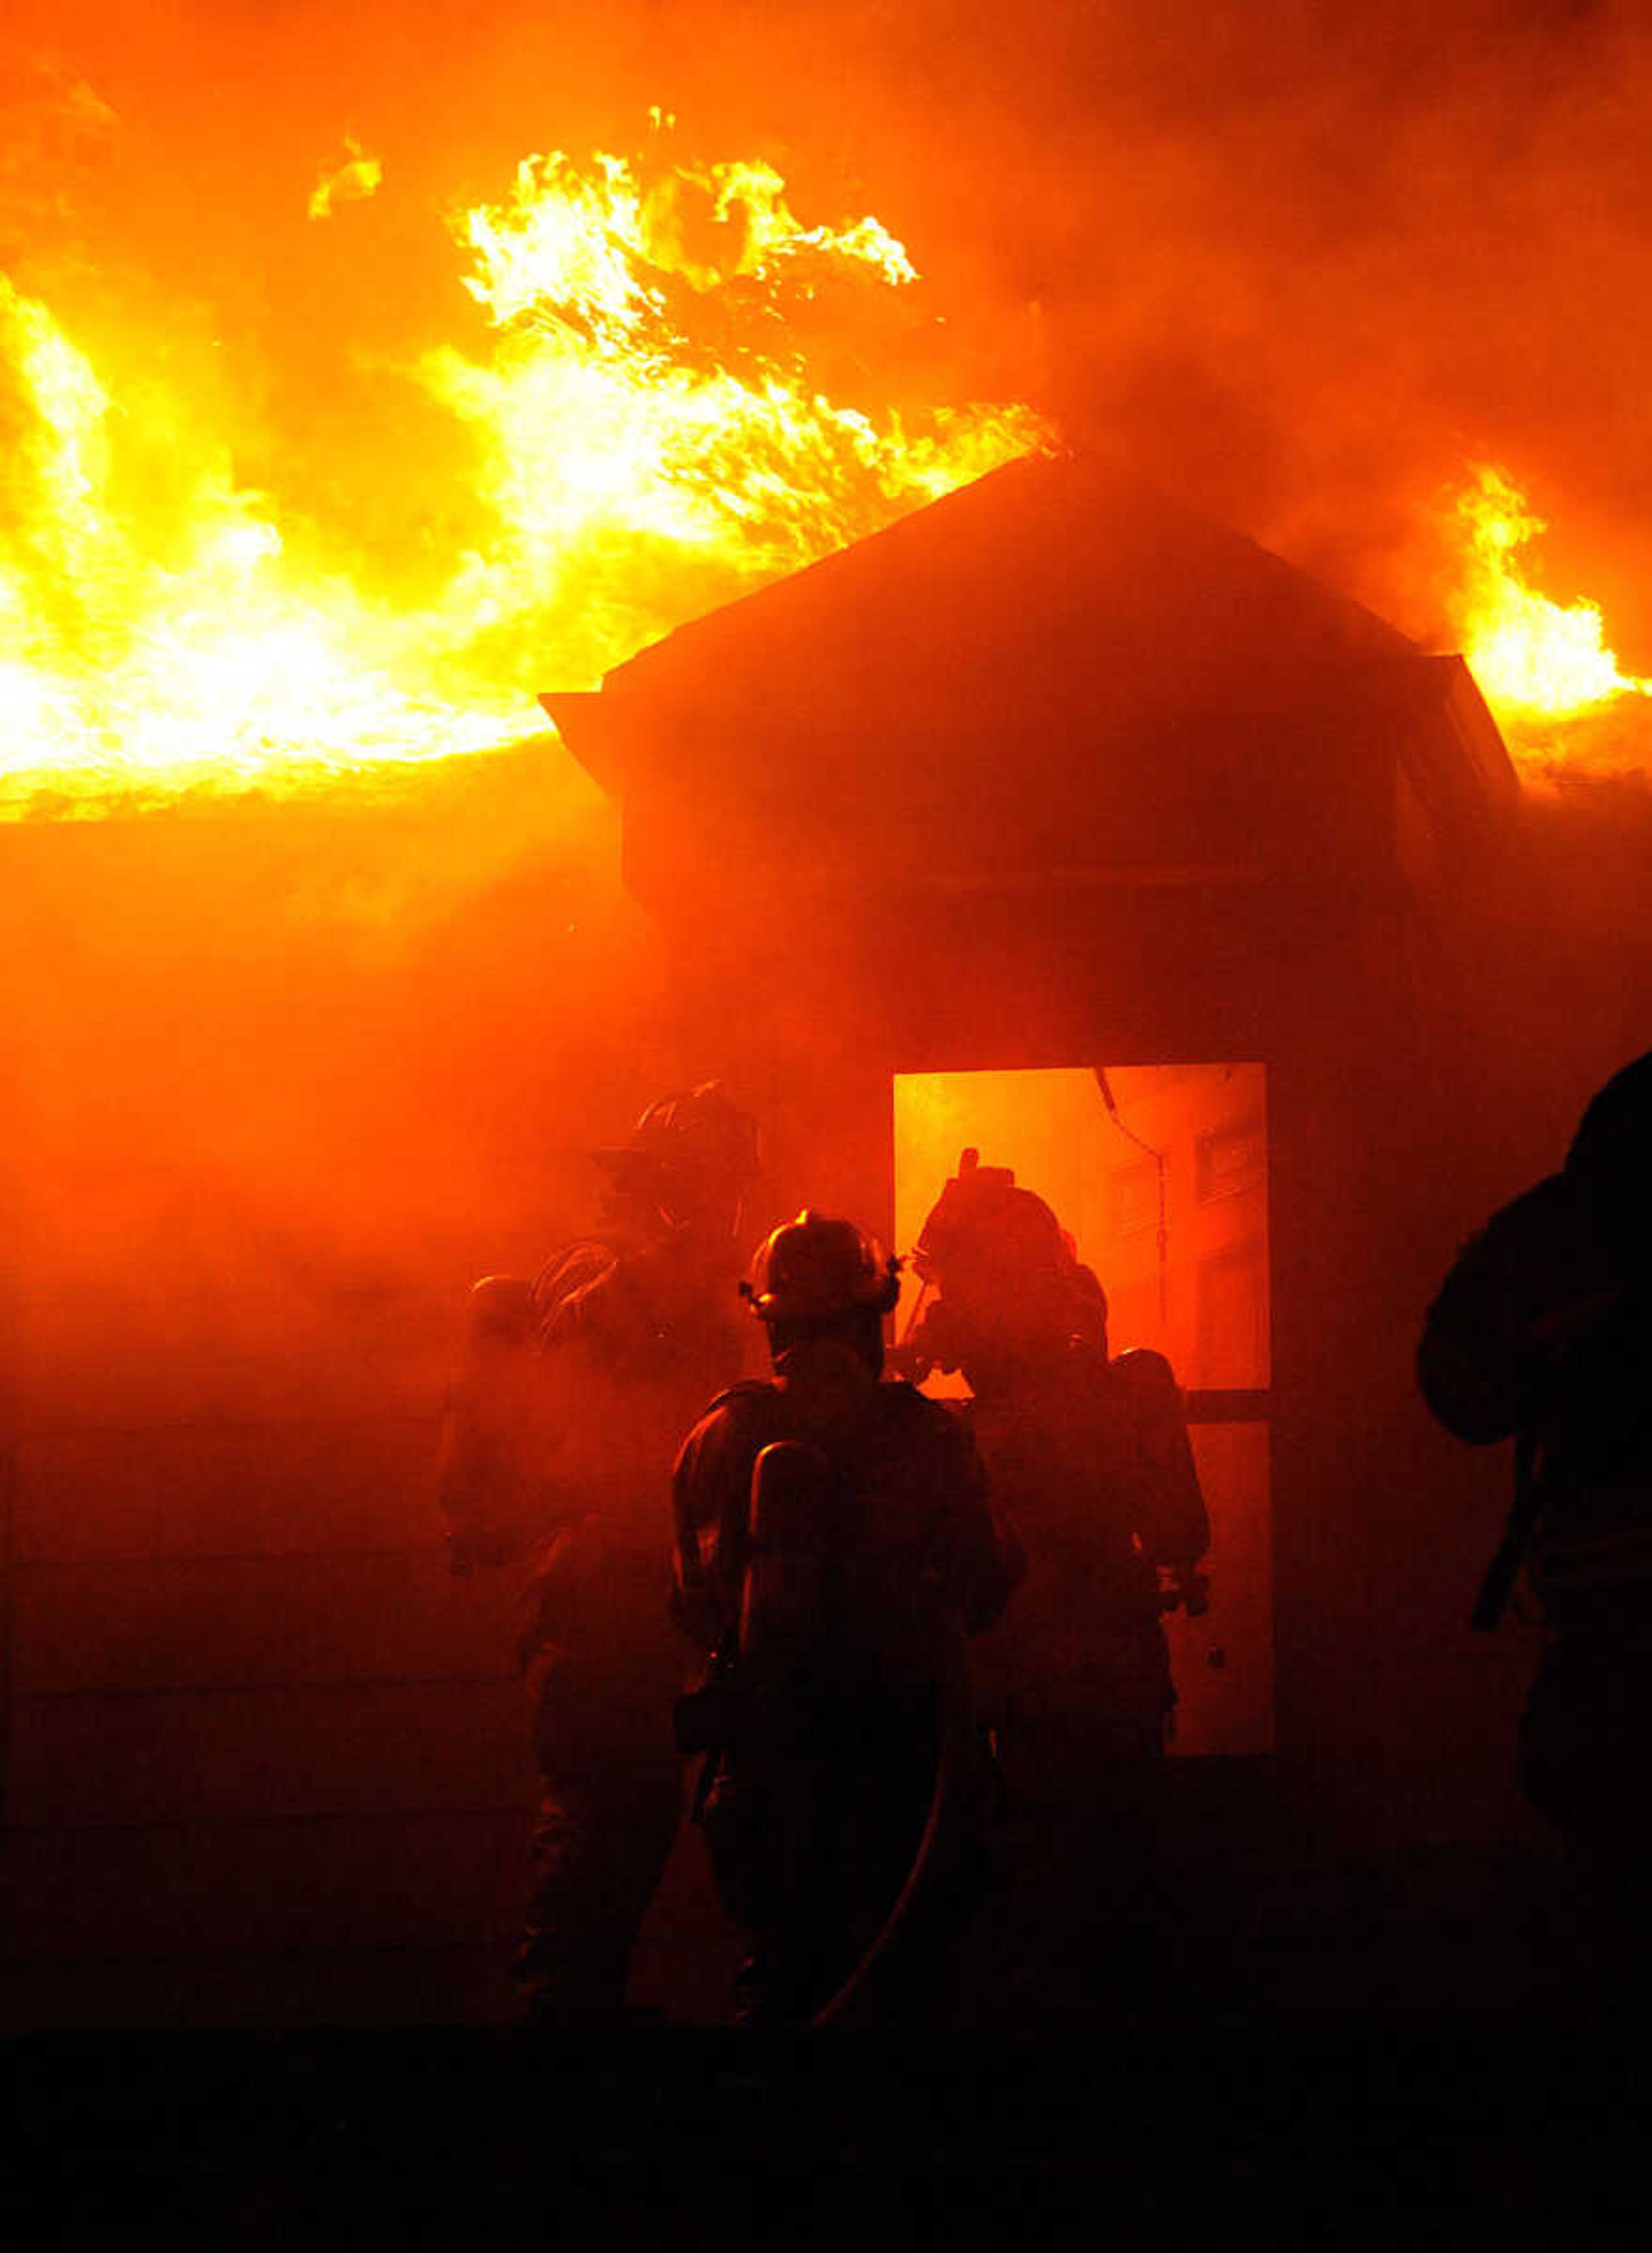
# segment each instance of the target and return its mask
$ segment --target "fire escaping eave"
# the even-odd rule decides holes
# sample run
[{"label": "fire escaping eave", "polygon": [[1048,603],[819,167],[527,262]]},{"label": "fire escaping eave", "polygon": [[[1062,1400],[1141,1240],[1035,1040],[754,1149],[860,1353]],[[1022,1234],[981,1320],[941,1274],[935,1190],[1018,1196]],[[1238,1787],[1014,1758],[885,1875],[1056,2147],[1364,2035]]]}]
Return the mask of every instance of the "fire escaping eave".
[{"label": "fire escaping eave", "polygon": [[677,631],[611,672],[597,693],[542,698],[568,748],[624,812],[624,874],[642,903],[669,924],[739,870],[782,870],[787,893],[850,918],[893,896],[1302,887],[1349,893],[1447,888],[1506,821],[1519,790],[1495,725],[1461,659],[1429,657],[1381,620],[1255,545],[1092,462],[1015,464],[867,541]]}]

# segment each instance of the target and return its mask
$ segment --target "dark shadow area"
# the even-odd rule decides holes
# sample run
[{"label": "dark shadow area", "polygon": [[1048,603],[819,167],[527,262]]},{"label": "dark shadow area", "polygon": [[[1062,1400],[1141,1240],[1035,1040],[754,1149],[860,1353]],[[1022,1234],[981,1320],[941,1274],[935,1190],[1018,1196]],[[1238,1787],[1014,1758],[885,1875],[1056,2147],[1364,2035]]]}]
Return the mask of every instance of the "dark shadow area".
[{"label": "dark shadow area", "polygon": [[1092,2026],[1060,2044],[826,2035],[791,2040],[668,2029],[593,2041],[462,2029],[386,2035],[135,2037],[13,2044],[4,2057],[14,2161],[0,2207],[20,2243],[89,2243],[113,2233],[257,2249],[319,2240],[364,2247],[601,2243],[837,2244],[874,2230],[899,2243],[1048,2243],[1105,2225],[1114,2241],[1201,2244],[1255,2227],[1329,2244],[1430,2242],[1436,2231],[1518,2226],[1541,2241],[1632,2227],[1639,2215],[1637,2144],[1648,2126],[1646,2096],[1622,2055],[1571,2019],[1419,2019],[1398,2026],[1335,2012],[1310,2021],[1213,2013],[1169,2025]]}]

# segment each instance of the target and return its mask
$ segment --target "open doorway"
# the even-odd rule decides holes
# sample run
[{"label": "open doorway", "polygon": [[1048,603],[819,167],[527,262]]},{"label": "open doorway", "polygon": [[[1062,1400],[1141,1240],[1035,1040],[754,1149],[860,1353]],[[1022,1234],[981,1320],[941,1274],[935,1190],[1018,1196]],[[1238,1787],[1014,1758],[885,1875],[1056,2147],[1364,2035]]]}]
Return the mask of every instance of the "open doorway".
[{"label": "open doorway", "polygon": [[[1260,1064],[1214,1064],[897,1075],[893,1085],[896,1248],[909,1252],[964,1147],[977,1148],[983,1164],[1006,1167],[1049,1204],[1108,1294],[1110,1350],[1147,1346],[1167,1354],[1185,1392],[1195,1452],[1211,1521],[1211,1610],[1197,1622],[1175,1613],[1168,1622],[1178,1698],[1172,1751],[1183,1755],[1268,1754],[1273,1747],[1270,1497],[1270,1350],[1265,1071]],[[896,1322],[897,1336],[911,1318],[919,1287],[909,1268]],[[925,1389],[939,1398],[965,1394],[962,1378],[933,1376]]]}]

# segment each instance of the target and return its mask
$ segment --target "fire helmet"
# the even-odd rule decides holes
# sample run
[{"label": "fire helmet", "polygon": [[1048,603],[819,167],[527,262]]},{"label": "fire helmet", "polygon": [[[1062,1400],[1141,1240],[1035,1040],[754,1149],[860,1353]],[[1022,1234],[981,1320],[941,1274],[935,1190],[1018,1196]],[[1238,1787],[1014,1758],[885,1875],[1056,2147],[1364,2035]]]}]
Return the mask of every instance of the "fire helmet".
[{"label": "fire helmet", "polygon": [[764,1323],[823,1321],[864,1312],[881,1316],[893,1309],[899,1294],[899,1260],[886,1254],[877,1241],[849,1220],[826,1217],[805,1208],[795,1219],[774,1229],[756,1254],[750,1281],[741,1286],[742,1294]]},{"label": "fire helmet", "polygon": [[1074,1245],[1051,1208],[1032,1191],[1016,1185],[1012,1168],[980,1166],[975,1149],[963,1151],[958,1168],[927,1217],[913,1254],[915,1270],[924,1281],[945,1287],[947,1281],[978,1281],[990,1288],[1069,1278],[1077,1263]]},{"label": "fire helmet", "polygon": [[1617,1240],[1621,1253],[1642,1266],[1652,1255],[1652,1053],[1647,1053],[1623,1067],[1596,1092],[1585,1112],[1565,1159],[1564,1175],[1583,1192],[1597,1216],[1592,1227]]},{"label": "fire helmet", "polygon": [[1623,1067],[1596,1092],[1586,1110],[1565,1162],[1568,1171],[1644,1179],[1652,1166],[1652,1054],[1649,1052]]},{"label": "fire helmet", "polygon": [[602,1148],[592,1153],[596,1161],[621,1185],[650,1178],[739,1191],[759,1176],[756,1121],[729,1098],[719,1080],[712,1079],[685,1092],[665,1096],[646,1106],[625,1145]]}]

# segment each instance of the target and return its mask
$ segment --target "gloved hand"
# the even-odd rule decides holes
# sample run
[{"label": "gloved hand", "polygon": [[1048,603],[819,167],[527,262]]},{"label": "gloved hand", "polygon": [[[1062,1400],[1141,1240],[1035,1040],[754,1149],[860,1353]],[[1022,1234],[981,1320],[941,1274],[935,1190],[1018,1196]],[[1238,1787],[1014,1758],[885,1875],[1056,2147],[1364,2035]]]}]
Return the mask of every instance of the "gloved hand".
[{"label": "gloved hand", "polygon": [[1170,1612],[1181,1608],[1189,1619],[1202,1617],[1209,1612],[1210,1601],[1210,1584],[1209,1576],[1199,1571],[1191,1560],[1158,1566],[1161,1611]]},{"label": "gloved hand", "polygon": [[886,1352],[885,1365],[887,1371],[921,1385],[935,1367],[949,1374],[958,1368],[968,1350],[968,1330],[955,1311],[941,1300],[931,1305],[909,1336]]}]

